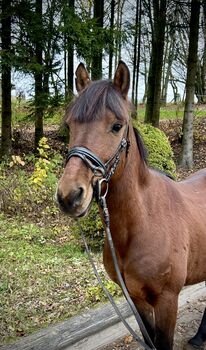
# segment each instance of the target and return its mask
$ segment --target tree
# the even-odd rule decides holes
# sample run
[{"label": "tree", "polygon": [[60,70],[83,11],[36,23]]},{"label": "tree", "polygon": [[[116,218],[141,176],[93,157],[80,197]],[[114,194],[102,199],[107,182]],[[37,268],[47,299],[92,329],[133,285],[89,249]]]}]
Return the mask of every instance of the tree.
[{"label": "tree", "polygon": [[190,27],[189,42],[189,48],[187,69],[186,90],[186,94],[184,114],[183,123],[183,137],[182,150],[180,162],[180,166],[187,169],[191,169],[193,165],[193,123],[194,103],[195,85],[195,81],[197,70],[197,61],[198,39],[199,24],[200,6],[200,0],[192,0],[191,5]]},{"label": "tree", "polygon": [[60,30],[60,17],[61,1],[51,0],[44,1],[40,0],[36,0],[32,1],[28,0],[23,0],[19,2],[15,2],[15,21],[14,42],[13,46],[15,51],[15,55],[16,61],[14,67],[16,70],[21,71],[30,76],[34,79],[34,101],[35,131],[35,148],[37,148],[40,140],[43,135],[43,118],[51,100],[50,96],[51,88],[53,86],[53,94],[55,98],[58,97],[57,85],[59,80],[58,72],[61,70],[61,60],[56,57],[60,53],[60,49],[62,45],[62,34]]},{"label": "tree", "polygon": [[202,82],[203,90],[202,88],[203,94],[203,103],[206,103],[206,1],[203,1],[203,24],[204,42],[203,60],[202,71]]},{"label": "tree", "polygon": [[113,33],[114,29],[114,23],[115,5],[115,0],[111,0],[111,4],[110,19],[110,29],[109,46],[109,79],[113,78],[112,77],[113,60],[114,50],[114,37]]},{"label": "tree", "polygon": [[1,63],[2,79],[1,83],[2,95],[2,113],[1,136],[1,153],[0,151],[1,158],[7,157],[11,154],[12,144],[12,140],[11,119],[12,115],[11,106],[11,49],[11,0],[2,0],[1,29],[2,53]]},{"label": "tree", "polygon": [[115,67],[116,67],[119,61],[122,57],[121,58],[122,44],[122,27],[123,17],[123,13],[125,2],[125,0],[120,0],[118,1],[117,2],[116,11],[117,13],[116,28],[115,45]]},{"label": "tree", "polygon": [[65,96],[66,100],[70,100],[73,95],[74,88],[73,84],[74,76],[74,43],[73,34],[74,30],[72,28],[72,21],[74,20],[75,14],[75,1],[73,0],[64,0],[63,3],[62,10],[63,26],[64,48],[63,46],[64,52],[64,69],[65,91]]},{"label": "tree", "polygon": [[152,31],[152,50],[151,54],[149,72],[148,79],[147,96],[147,100],[145,116],[145,122],[150,123],[154,126],[159,127],[160,104],[161,86],[162,68],[163,64],[164,44],[165,32],[166,20],[167,0],[152,0],[153,8],[153,19],[151,11],[148,11],[150,18],[151,25]]},{"label": "tree", "polygon": [[35,36],[35,69],[34,73],[35,85],[35,149],[37,149],[40,140],[43,136],[43,114],[44,110],[43,105],[43,40],[42,36],[43,32],[42,19],[42,0],[36,0],[35,7],[36,28],[37,32]]},{"label": "tree", "polygon": [[[175,58],[176,52],[175,48],[176,42],[176,29],[178,22],[179,13],[178,8],[178,4],[175,4],[172,1],[170,4],[170,9],[168,5],[168,15],[167,13],[168,20],[166,24],[165,42],[164,57],[163,61],[162,78],[161,100],[161,104],[166,105],[167,101],[167,97],[169,82],[173,81],[172,80],[172,68],[173,62]],[[175,87],[174,82],[171,82],[172,86]],[[175,5],[175,9],[174,10],[174,5]]]},{"label": "tree", "polygon": [[[102,78],[102,47],[101,43],[100,43],[99,47],[96,47],[96,49],[92,54],[91,74],[91,76],[93,80],[100,79]],[[94,18],[96,22],[97,29],[97,33],[96,33],[99,37],[101,42],[102,42],[102,37],[101,39],[103,26],[104,12],[104,0],[94,0]]]},{"label": "tree", "polygon": [[139,76],[140,60],[141,36],[141,0],[136,0],[136,9],[135,24],[134,43],[134,48],[133,67],[132,86],[132,100],[135,106],[137,107],[137,98],[138,80]]},{"label": "tree", "polygon": [[203,43],[203,48],[201,57],[198,57],[197,70],[195,93],[198,100],[198,103],[206,103],[206,2],[204,1],[203,0],[202,7],[203,9],[201,19],[201,26]]}]

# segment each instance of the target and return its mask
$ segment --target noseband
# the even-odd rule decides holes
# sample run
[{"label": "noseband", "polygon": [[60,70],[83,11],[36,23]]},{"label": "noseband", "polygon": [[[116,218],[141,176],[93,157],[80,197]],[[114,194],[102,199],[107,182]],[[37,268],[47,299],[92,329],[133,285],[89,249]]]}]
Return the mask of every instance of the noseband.
[{"label": "noseband", "polygon": [[71,157],[78,157],[83,160],[84,163],[90,168],[93,173],[93,176],[100,178],[93,185],[95,197],[98,203],[101,195],[101,188],[103,181],[108,185],[109,181],[115,172],[120,160],[120,154],[126,149],[126,156],[127,156],[130,144],[128,137],[129,131],[129,125],[126,131],[126,136],[124,135],[116,151],[105,163],[97,156],[90,150],[88,148],[79,146],[71,148],[68,153],[66,159],[66,165]]}]

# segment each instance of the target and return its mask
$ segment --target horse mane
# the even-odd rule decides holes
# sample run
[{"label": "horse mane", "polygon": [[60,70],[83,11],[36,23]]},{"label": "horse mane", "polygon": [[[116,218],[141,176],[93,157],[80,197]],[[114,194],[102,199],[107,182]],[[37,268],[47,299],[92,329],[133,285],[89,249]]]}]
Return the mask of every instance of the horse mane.
[{"label": "horse mane", "polygon": [[141,160],[147,165],[148,165],[148,159],[147,161],[148,154],[147,150],[143,143],[142,139],[138,130],[134,127],[133,128],[136,140],[137,145],[139,152]]},{"label": "horse mane", "polygon": [[90,83],[71,103],[68,108],[66,112],[66,120],[74,120],[80,123],[88,122],[87,123],[97,120],[100,120],[105,114],[107,110],[109,110],[116,115],[117,119],[124,120],[126,115],[129,120],[128,109],[128,102],[122,98],[121,94],[115,88],[113,84],[110,80],[99,80]]}]

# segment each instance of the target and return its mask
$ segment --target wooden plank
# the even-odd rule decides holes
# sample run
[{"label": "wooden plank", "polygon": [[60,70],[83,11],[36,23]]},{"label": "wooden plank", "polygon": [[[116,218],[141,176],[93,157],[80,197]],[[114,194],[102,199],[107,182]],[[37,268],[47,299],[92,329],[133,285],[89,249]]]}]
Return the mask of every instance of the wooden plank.
[{"label": "wooden plank", "polygon": [[[1,350],[81,350],[96,350],[104,345],[108,344],[129,333],[120,321],[113,308],[109,303],[101,308],[89,310],[89,311],[80,315],[58,324],[47,328],[28,336],[13,344],[0,347]],[[205,293],[205,283],[199,284],[185,288],[181,293],[179,300],[179,307],[181,308],[187,303],[198,298]],[[125,301],[121,301],[118,305],[124,317],[128,320],[132,327],[137,328],[135,321],[128,306]]]}]

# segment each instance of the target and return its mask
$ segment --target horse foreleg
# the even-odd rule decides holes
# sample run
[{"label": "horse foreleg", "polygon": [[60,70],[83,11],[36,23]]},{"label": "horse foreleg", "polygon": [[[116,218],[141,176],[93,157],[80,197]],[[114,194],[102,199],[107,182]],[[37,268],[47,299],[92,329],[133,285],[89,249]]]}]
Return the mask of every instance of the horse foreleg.
[{"label": "horse foreleg", "polygon": [[201,323],[195,336],[189,340],[189,344],[193,345],[194,346],[199,346],[203,345],[204,341],[206,341],[206,307],[205,309]]},{"label": "horse foreleg", "polygon": [[[155,335],[155,330],[154,315],[153,308],[145,301],[141,299],[133,299],[133,300],[142,320],[150,338],[153,343],[154,343]],[[143,337],[146,344],[149,345],[149,344],[143,334]]]},{"label": "horse foreleg", "polygon": [[163,291],[161,295],[159,296],[157,301],[154,307],[155,317],[155,346],[157,350],[173,350],[173,341],[176,322],[178,303],[178,296],[170,291]]}]

